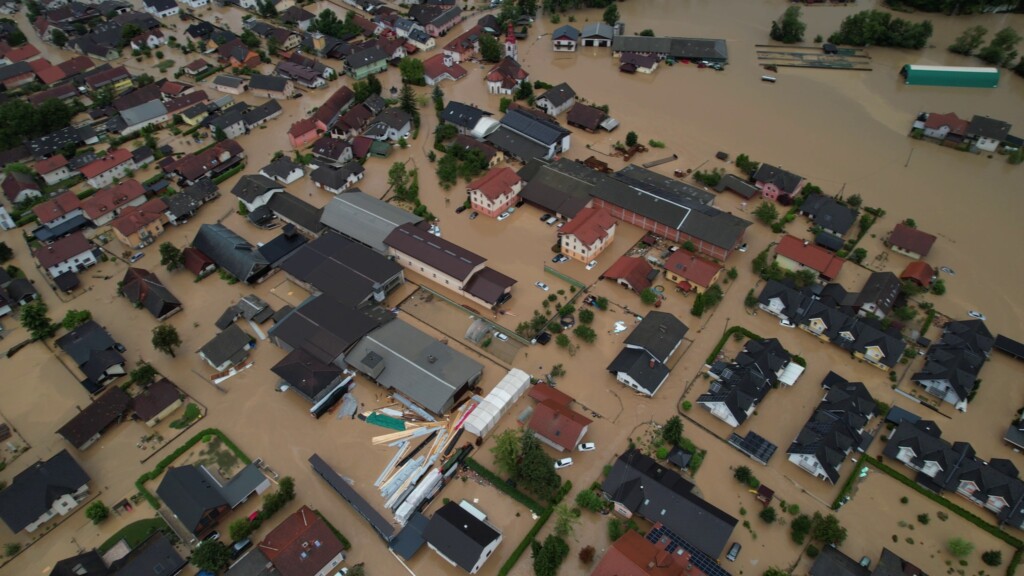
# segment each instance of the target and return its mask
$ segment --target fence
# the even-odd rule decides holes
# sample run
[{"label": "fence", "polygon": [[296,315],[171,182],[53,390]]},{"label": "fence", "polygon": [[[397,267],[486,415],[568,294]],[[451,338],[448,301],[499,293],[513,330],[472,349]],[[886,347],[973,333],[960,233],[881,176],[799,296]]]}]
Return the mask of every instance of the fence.
[{"label": "fence", "polygon": [[586,284],[560,272],[549,266],[545,265],[544,268],[545,272],[551,274],[556,277],[561,279],[580,290],[584,289],[588,286]]}]

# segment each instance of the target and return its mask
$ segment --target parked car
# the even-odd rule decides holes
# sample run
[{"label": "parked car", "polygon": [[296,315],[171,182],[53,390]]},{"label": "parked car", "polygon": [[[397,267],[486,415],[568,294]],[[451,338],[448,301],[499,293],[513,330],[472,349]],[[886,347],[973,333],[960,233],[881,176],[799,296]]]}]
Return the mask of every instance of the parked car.
[{"label": "parked car", "polygon": [[743,253],[747,252],[748,248],[748,244],[747,243],[743,243],[738,249],[739,252]]},{"label": "parked car", "polygon": [[549,286],[542,282],[538,281],[539,282],[535,282],[535,286],[536,286],[544,291],[548,291],[549,290]]},{"label": "parked car", "polygon": [[542,214],[539,219],[542,222],[547,222],[548,218],[550,218],[553,216],[552,215],[545,213],[546,214]]},{"label": "parked car", "polygon": [[145,253],[141,252],[137,252],[131,256],[130,261],[131,263],[135,263],[141,259],[145,256]]},{"label": "parked car", "polygon": [[555,469],[560,469],[571,466],[573,462],[572,458],[564,458],[554,462]]},{"label": "parked car", "polygon": [[494,331],[494,336],[498,339],[502,341],[506,341],[510,338],[504,333],[499,331]]},{"label": "parked car", "polygon": [[479,215],[480,214],[476,211],[472,211],[469,217],[470,220],[472,220],[476,219]]},{"label": "parked car", "polygon": [[591,270],[597,266],[598,265],[598,261],[597,260],[593,260],[586,265],[586,270]]},{"label": "parked car", "polygon": [[793,328],[796,326],[795,325],[791,320],[787,319],[783,319],[778,323],[783,327],[789,328]]},{"label": "parked car", "polygon": [[557,217],[553,216],[548,216],[544,221],[547,225],[551,225],[558,221]]},{"label": "parked car", "polygon": [[439,226],[435,225],[431,225],[429,229],[429,233],[438,237],[441,237],[441,230]]},{"label": "parked car", "polygon": [[860,565],[861,566],[865,568],[869,568],[871,564],[871,558],[865,555],[861,559],[859,563]]},{"label": "parked car", "polygon": [[250,538],[246,538],[241,540],[237,541],[233,544],[231,549],[232,555],[232,559],[236,559],[249,548],[252,546],[252,542]]},{"label": "parked car", "polygon": [[741,550],[741,546],[738,542],[734,542],[731,547],[727,555],[727,559],[730,561],[736,561]]},{"label": "parked car", "polygon": [[502,213],[497,217],[497,221],[502,221],[506,219],[510,216],[510,213],[511,212],[507,211]]},{"label": "parked car", "polygon": [[557,254],[552,258],[552,262],[555,263],[559,263],[567,261],[569,258],[563,254]]},{"label": "parked car", "polygon": [[463,204],[456,208],[455,211],[456,214],[460,214],[466,210],[467,210],[467,207]]},{"label": "parked car", "polygon": [[596,444],[592,442],[582,443],[577,447],[577,450],[583,452],[592,451],[596,449]]},{"label": "parked car", "polygon": [[114,344],[115,351],[116,350],[121,353],[127,352],[126,351],[126,347],[121,343],[118,342]]},{"label": "parked car", "polygon": [[973,310],[969,311],[968,310],[968,315],[972,317],[983,321],[986,320],[986,316],[983,313]]}]

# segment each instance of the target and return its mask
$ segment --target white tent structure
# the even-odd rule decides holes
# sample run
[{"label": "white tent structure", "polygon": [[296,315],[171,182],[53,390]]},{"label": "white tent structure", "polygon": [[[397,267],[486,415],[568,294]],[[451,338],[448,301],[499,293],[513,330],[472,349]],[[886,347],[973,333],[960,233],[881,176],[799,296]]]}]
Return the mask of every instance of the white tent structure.
[{"label": "white tent structure", "polygon": [[464,430],[483,438],[490,432],[512,404],[522,397],[530,385],[530,375],[523,371],[513,368],[479,404],[473,411],[464,423]]}]

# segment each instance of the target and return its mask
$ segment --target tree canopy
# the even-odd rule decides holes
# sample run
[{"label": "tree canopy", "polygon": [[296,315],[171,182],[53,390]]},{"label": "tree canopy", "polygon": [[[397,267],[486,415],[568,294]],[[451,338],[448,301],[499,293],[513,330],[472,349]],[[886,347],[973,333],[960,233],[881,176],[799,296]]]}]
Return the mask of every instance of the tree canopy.
[{"label": "tree canopy", "polygon": [[492,63],[498,63],[502,58],[503,49],[496,38],[488,34],[481,34],[479,38],[480,54],[484,61]]},{"label": "tree canopy", "polygon": [[921,49],[925,47],[933,32],[933,25],[927,20],[915,23],[899,18],[894,18],[890,13],[878,10],[866,10],[845,18],[841,24],[840,29],[829,37],[830,43],[858,46],[878,46],[917,49]]},{"label": "tree canopy", "polygon": [[801,19],[801,8],[798,6],[790,6],[785,11],[782,17],[779,21],[773,21],[771,29],[770,36],[773,40],[785,43],[798,43],[803,41],[804,33],[806,29],[806,25]]},{"label": "tree canopy", "polygon": [[171,356],[175,358],[174,349],[180,346],[182,342],[177,331],[173,326],[166,324],[162,324],[155,327],[152,332],[152,344],[155,349]]},{"label": "tree canopy", "polygon": [[50,99],[36,107],[24,100],[12,99],[0,105],[0,149],[12,148],[34,138],[48,134],[69,125],[73,111],[68,105],[56,99]]}]

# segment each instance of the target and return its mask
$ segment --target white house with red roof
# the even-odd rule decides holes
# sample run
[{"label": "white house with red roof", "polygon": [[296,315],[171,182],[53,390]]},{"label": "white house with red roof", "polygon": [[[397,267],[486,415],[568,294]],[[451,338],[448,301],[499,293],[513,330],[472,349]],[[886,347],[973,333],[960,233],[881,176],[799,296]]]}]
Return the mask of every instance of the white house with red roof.
[{"label": "white house with red roof", "polygon": [[447,53],[439,53],[423,61],[424,69],[424,78],[427,84],[431,86],[435,85],[445,80],[456,81],[466,76],[469,73],[458,63],[457,63],[452,55]]},{"label": "white house with red roof", "polygon": [[13,205],[26,201],[32,198],[37,198],[43,196],[38,185],[32,175],[21,172],[12,172],[6,175],[0,187],[8,201]]},{"label": "white house with red roof", "polygon": [[837,257],[830,251],[810,242],[790,235],[785,235],[776,246],[775,262],[783,269],[792,271],[811,270],[818,277],[828,280],[834,280],[838,275],[845,261]]},{"label": "white house with red roof", "polygon": [[101,188],[109,185],[136,169],[131,152],[126,149],[119,148],[108,150],[107,155],[82,167],[80,171],[87,180],[88,184],[94,188]]},{"label": "white house with red roof", "polygon": [[48,228],[55,228],[72,219],[83,214],[82,206],[81,202],[75,193],[71,191],[67,191],[57,196],[35,206],[32,209],[40,224]]},{"label": "white house with red roof", "polygon": [[471,182],[467,188],[473,210],[491,217],[496,217],[514,204],[523,186],[523,182],[513,169],[507,167],[493,168],[482,176]]},{"label": "white house with red roof", "polygon": [[616,222],[610,212],[604,208],[596,208],[590,207],[583,209],[559,231],[560,239],[560,250],[562,254],[582,262],[589,262],[594,259],[607,247],[613,242],[616,226]]},{"label": "white house with red roof", "polygon": [[129,206],[140,206],[146,202],[145,191],[141,184],[132,178],[116,185],[104,188],[82,201],[82,208],[86,217],[97,227],[110,223],[115,217],[119,215],[122,209]]},{"label": "white house with red roof", "polygon": [[664,264],[666,278],[674,283],[685,292],[691,292],[702,293],[718,280],[724,268],[723,266],[714,261],[700,257],[692,252],[684,249],[679,249],[670,256]]},{"label": "white house with red roof", "polygon": [[72,173],[68,166],[68,161],[62,154],[58,154],[49,158],[36,162],[33,167],[48,185],[54,185],[70,177]]},{"label": "white house with red roof", "polygon": [[40,264],[53,279],[66,272],[76,272],[95,265],[97,261],[92,245],[80,231],[72,234],[37,249],[34,254]]}]

